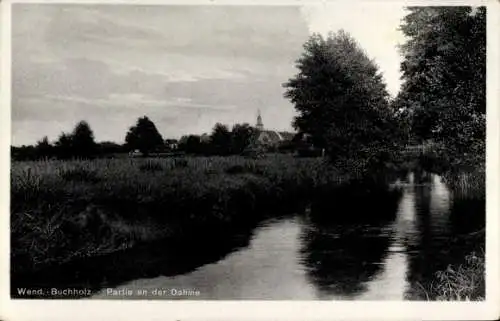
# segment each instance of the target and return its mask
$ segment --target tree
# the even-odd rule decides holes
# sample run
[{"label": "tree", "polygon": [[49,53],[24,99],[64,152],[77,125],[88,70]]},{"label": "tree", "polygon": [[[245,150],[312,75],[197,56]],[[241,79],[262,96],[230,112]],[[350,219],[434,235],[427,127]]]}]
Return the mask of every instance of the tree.
[{"label": "tree", "polygon": [[401,27],[408,40],[401,48],[404,59],[401,65],[404,83],[399,98],[411,112],[411,127],[414,134],[421,140],[432,138],[443,143],[450,160],[450,164],[464,161],[464,155],[479,155],[484,160],[486,107],[485,99],[486,53],[486,7],[473,8],[469,7],[410,7]]},{"label": "tree", "polygon": [[160,147],[163,146],[163,139],[161,135],[158,131],[154,123],[146,116],[138,119],[135,126],[130,127],[125,139],[127,147],[131,150],[137,149],[146,156],[151,152]]},{"label": "tree", "polygon": [[222,123],[217,123],[214,127],[212,133],[210,137],[210,141],[213,151],[217,155],[226,155],[230,154],[231,148],[231,133],[226,125],[220,124]]},{"label": "tree", "polygon": [[108,141],[104,141],[97,144],[98,150],[100,155],[112,156],[112,154],[114,154],[124,152],[124,147],[121,145],[114,142]]},{"label": "tree", "polygon": [[73,149],[72,143],[72,139],[71,135],[68,134],[63,132],[64,133],[61,133],[58,139],[55,144],[56,156],[61,159],[68,159],[72,157]]},{"label": "tree", "polygon": [[305,52],[296,63],[299,73],[285,84],[286,91],[285,96],[291,100],[299,114],[294,121],[294,126],[298,131],[311,137],[314,147],[326,149],[327,154],[334,164],[351,173],[355,172],[363,176],[371,174],[386,161],[388,156],[397,145],[391,138],[397,129],[394,119],[394,114],[389,107],[387,90],[377,67],[366,55],[353,38],[343,31],[331,33],[326,39],[318,34],[313,35],[304,45]]},{"label": "tree", "polygon": [[53,148],[53,146],[49,143],[48,138],[49,137],[45,136],[40,140],[38,141],[35,147],[37,157],[40,158],[46,158],[52,156]]},{"label": "tree", "polygon": [[253,127],[252,127],[247,123],[242,124],[236,124],[232,127],[231,134],[231,153],[238,154],[243,153],[246,148],[251,144],[253,139],[255,135],[255,131]]},{"label": "tree", "polygon": [[75,127],[71,135],[71,140],[72,154],[77,157],[84,158],[90,158],[95,156],[97,152],[97,146],[94,140],[94,135],[89,125],[86,121],[80,121]]},{"label": "tree", "polygon": [[199,154],[203,152],[203,145],[201,141],[200,136],[196,135],[190,135],[186,136],[183,136],[179,141],[179,150],[183,151],[187,154]]}]

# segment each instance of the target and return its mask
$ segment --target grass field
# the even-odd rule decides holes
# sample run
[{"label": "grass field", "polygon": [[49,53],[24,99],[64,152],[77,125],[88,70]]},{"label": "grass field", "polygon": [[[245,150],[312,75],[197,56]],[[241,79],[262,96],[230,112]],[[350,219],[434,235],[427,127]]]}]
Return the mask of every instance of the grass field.
[{"label": "grass field", "polygon": [[292,210],[295,204],[309,194],[329,186],[339,185],[346,178],[340,176],[319,158],[296,158],[285,155],[271,155],[263,159],[256,160],[239,157],[214,157],[155,159],[102,159],[86,161],[55,161],[13,162],[11,176],[11,253],[13,273],[17,271],[30,271],[57,262],[69,261],[77,257],[94,256],[134,246],[139,242],[146,242],[165,237],[187,236],[211,231],[227,224],[237,224],[259,219],[258,215],[275,210],[274,205],[288,204]]}]

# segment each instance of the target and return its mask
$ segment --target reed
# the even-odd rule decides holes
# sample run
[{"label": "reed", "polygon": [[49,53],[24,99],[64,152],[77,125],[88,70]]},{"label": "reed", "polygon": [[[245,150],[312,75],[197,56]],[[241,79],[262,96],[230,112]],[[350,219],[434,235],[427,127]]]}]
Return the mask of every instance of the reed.
[{"label": "reed", "polygon": [[485,297],[485,257],[484,248],[477,252],[473,252],[465,257],[464,263],[457,265],[449,265],[446,270],[438,271],[435,276],[435,280],[427,285],[420,285],[420,298],[428,300],[449,301],[482,301]]},{"label": "reed", "polygon": [[240,157],[208,157],[145,159],[106,159],[62,161],[13,162],[11,175],[12,270],[34,270],[45,265],[69,260],[77,256],[91,256],[130,247],[137,243],[163,237],[177,237],[202,232],[217,224],[243,224],[247,221],[259,219],[260,214],[278,210],[278,204],[294,204],[316,190],[338,185],[348,178],[339,175],[319,158],[301,159],[286,155],[271,155],[265,158],[256,160]]},{"label": "reed", "polygon": [[444,175],[444,179],[446,183],[457,197],[464,198],[485,198],[486,188],[486,175],[485,166],[477,168],[475,171],[470,172],[448,173]]}]

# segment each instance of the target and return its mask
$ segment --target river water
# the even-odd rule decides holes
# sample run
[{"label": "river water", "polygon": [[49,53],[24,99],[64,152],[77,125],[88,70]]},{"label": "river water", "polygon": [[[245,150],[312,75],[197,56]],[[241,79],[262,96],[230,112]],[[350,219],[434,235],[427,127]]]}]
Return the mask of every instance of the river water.
[{"label": "river water", "polygon": [[[461,236],[481,228],[484,223],[484,203],[476,200],[466,201],[455,198],[438,175],[431,175],[417,180],[412,173],[395,183],[402,191],[394,216],[387,220],[363,223],[319,224],[304,214],[265,220],[249,232],[234,236],[234,240],[227,240],[223,250],[209,249],[202,253],[181,251],[166,261],[157,261],[157,265],[183,265],[182,261],[189,261],[192,266],[186,269],[159,267],[170,271],[147,277],[135,278],[119,285],[101,289],[92,299],[210,299],[233,300],[244,299],[253,300],[401,300],[412,299],[422,284],[432,279],[435,273],[451,263],[461,262],[470,249],[466,243],[458,241]],[[474,220],[455,219],[455,215],[465,211],[474,212]],[[197,263],[196,257],[202,255],[205,259]]]}]

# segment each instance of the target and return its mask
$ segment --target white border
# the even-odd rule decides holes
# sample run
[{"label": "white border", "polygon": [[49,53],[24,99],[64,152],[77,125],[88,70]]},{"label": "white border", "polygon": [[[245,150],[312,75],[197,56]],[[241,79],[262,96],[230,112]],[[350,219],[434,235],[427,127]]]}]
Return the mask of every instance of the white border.
[{"label": "white border", "polygon": [[[244,5],[273,6],[277,5],[288,6],[294,5],[298,6],[305,5],[341,3],[348,3],[352,4],[353,1],[347,0],[5,0],[4,4],[15,3],[55,4],[105,4],[146,5],[235,5]],[[478,6],[495,4],[495,1],[489,0],[441,0],[437,1],[433,0],[356,0],[353,2],[362,3],[369,3],[373,4],[380,3],[392,3],[409,6]]]},{"label": "white border", "polygon": [[500,78],[499,59],[500,1],[454,0],[438,1],[406,1],[390,0],[384,1],[408,5],[488,5],[487,40],[488,47],[487,70],[487,222],[486,230],[487,272],[486,301],[474,303],[408,302],[350,302],[336,301],[332,302],[308,301],[194,301],[180,302],[148,301],[93,301],[79,300],[75,301],[59,300],[9,300],[9,220],[8,207],[10,196],[10,121],[11,47],[11,3],[71,3],[86,4],[95,3],[122,4],[243,5],[296,5],[328,3],[340,3],[344,1],[256,0],[231,1],[227,0],[191,0],[183,1],[148,0],[144,1],[120,0],[39,1],[27,0],[5,0],[1,4],[0,11],[2,19],[0,24],[1,36],[1,80],[0,137],[0,203],[2,207],[0,218],[0,244],[2,248],[0,260],[0,319],[8,321],[15,320],[69,320],[142,320],[146,319],[187,320],[253,320],[257,319],[272,320],[280,319],[289,320],[320,320],[345,319],[353,320],[368,319],[395,320],[417,319],[436,320],[492,320],[500,317],[500,300],[499,291],[500,269],[498,257],[499,241],[499,172],[499,138],[500,102],[498,98]]}]

